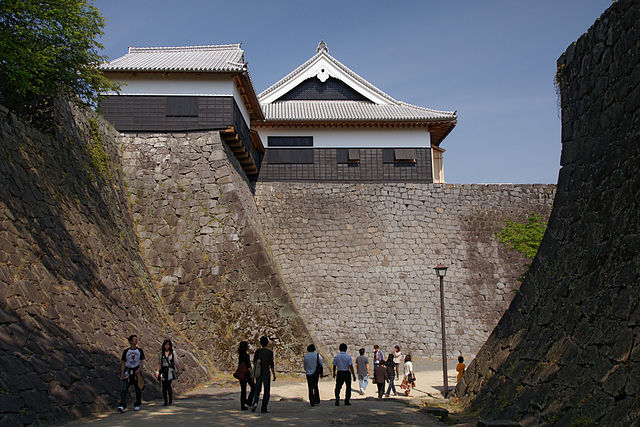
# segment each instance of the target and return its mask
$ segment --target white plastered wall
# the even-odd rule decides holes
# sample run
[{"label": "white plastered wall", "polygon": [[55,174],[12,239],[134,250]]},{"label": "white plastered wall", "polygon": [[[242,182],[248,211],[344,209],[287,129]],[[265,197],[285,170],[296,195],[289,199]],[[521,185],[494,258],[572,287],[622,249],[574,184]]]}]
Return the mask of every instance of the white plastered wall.
[{"label": "white plastered wall", "polygon": [[268,136],[313,136],[313,148],[352,148],[356,147],[371,148],[382,148],[405,147],[425,148],[430,147],[430,135],[427,129],[412,128],[296,128],[280,127],[282,128],[259,128],[258,132],[263,143],[268,148]]}]

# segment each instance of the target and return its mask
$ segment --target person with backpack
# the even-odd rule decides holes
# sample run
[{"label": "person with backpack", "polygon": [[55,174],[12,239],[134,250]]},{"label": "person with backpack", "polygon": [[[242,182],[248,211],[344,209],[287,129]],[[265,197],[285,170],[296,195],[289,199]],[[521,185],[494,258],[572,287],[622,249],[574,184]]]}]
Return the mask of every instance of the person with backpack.
[{"label": "person with backpack", "polygon": [[273,351],[267,348],[269,340],[266,336],[262,336],[260,339],[261,348],[254,353],[254,368],[255,388],[253,404],[251,410],[255,413],[261,393],[263,384],[264,386],[264,393],[261,408],[261,413],[269,413],[267,407],[270,397],[270,371],[273,375],[273,381],[276,380]]},{"label": "person with backpack", "polygon": [[303,362],[307,380],[309,393],[309,400],[312,407],[319,404],[320,402],[318,383],[323,374],[324,365],[321,356],[316,351],[315,344],[310,344],[307,348],[308,353],[304,357]]},{"label": "person with backpack", "polygon": [[134,411],[139,411],[141,406],[142,389],[144,385],[142,377],[142,372],[143,362],[145,358],[143,350],[137,347],[138,339],[137,335],[131,335],[128,339],[130,346],[123,351],[121,359],[121,373],[120,378],[122,382],[120,406],[118,406],[118,411],[124,413],[126,409],[126,403],[129,386],[134,385],[136,398],[134,405]]},{"label": "person with backpack", "polygon": [[167,339],[162,343],[156,374],[156,378],[162,382],[162,392],[164,400],[164,406],[171,405],[173,400],[172,381],[177,378],[177,358],[174,353],[171,340]]},{"label": "person with backpack", "polygon": [[[240,400],[241,406],[241,410],[248,410],[247,403],[252,404],[254,396],[255,384],[253,379],[250,374],[251,370],[251,364],[250,357],[248,353],[248,341],[242,341],[239,345],[238,350],[239,360],[237,369],[233,376],[239,380],[241,388]],[[249,397],[247,397],[246,393],[247,383],[250,387]]]}]

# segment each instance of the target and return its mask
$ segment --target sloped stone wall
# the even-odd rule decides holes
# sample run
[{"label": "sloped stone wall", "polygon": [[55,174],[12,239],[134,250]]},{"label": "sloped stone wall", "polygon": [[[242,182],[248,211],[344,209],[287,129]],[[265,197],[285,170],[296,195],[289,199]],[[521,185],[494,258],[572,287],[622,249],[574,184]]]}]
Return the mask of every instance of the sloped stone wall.
[{"label": "sloped stone wall", "polygon": [[203,133],[122,135],[121,146],[130,207],[144,257],[152,275],[159,283],[158,290],[162,303],[179,329],[199,348],[208,351],[217,369],[234,370],[237,364],[236,348],[240,340],[248,340],[255,350],[260,335],[268,336],[276,353],[279,370],[300,372],[300,359],[311,339],[304,323],[292,303],[269,252],[260,228],[256,209],[250,187],[237,160],[222,141],[218,132]]},{"label": "sloped stone wall", "polygon": [[556,197],[547,232],[536,258],[519,292],[484,346],[480,350],[456,392],[465,403],[471,403],[471,410],[482,415],[497,415],[522,420],[531,425],[638,425],[640,412],[640,174],[640,1],[621,0],[614,3],[577,42],[571,45],[558,61],[558,75],[562,104],[562,164]]},{"label": "sloped stone wall", "polygon": [[508,306],[519,284],[518,277],[524,272],[526,260],[516,252],[508,250],[496,240],[494,233],[503,227],[505,218],[524,222],[533,211],[548,217],[555,189],[553,185],[465,185],[407,184],[285,183],[257,182],[256,201],[263,229],[294,300],[312,333],[324,347],[334,351],[340,342],[346,342],[354,353],[362,346],[372,351],[373,344],[379,343],[386,352],[396,344],[415,357],[437,357],[441,352],[439,287],[433,267],[441,262],[450,266],[445,281],[446,319],[448,351],[451,356],[475,354]]},{"label": "sloped stone wall", "polygon": [[[0,425],[16,425],[34,423],[49,424],[116,408],[120,384],[120,356],[130,334],[137,333],[148,358],[147,373],[153,373],[161,341],[168,336],[174,340],[185,370],[176,385],[179,391],[209,379],[206,354],[197,349],[171,324],[141,256],[123,192],[123,180],[115,162],[99,164],[99,156],[91,157],[88,148],[95,135],[100,141],[97,151],[118,160],[116,132],[92,113],[61,105],[57,121],[58,129],[54,136],[46,135],[26,125],[3,107],[0,111]],[[147,374],[146,399],[158,397],[158,388],[153,378]],[[111,179],[101,176],[101,167],[110,168]]]}]

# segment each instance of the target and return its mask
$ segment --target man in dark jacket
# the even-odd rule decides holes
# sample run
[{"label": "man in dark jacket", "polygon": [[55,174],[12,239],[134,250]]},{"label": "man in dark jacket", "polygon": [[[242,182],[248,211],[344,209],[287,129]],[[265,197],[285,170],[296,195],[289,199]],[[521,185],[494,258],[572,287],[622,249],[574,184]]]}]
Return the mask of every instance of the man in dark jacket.
[{"label": "man in dark jacket", "polygon": [[267,407],[270,396],[270,372],[272,373],[274,382],[276,380],[273,351],[267,348],[269,340],[266,336],[262,336],[260,339],[261,348],[254,353],[254,369],[259,369],[261,375],[257,375],[255,379],[255,386],[254,401],[251,410],[255,413],[260,397],[260,393],[264,384],[264,393],[262,401],[261,410],[262,413],[269,413]]},{"label": "man in dark jacket", "polygon": [[378,365],[374,366],[374,381],[377,386],[378,390],[378,398],[382,398],[383,396],[385,384],[389,379],[387,371],[384,360],[381,360]]}]

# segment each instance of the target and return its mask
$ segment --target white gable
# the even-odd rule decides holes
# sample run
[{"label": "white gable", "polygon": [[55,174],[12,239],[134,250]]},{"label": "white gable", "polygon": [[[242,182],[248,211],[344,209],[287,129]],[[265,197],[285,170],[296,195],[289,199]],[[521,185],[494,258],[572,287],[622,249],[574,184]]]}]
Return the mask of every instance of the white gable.
[{"label": "white gable", "polygon": [[307,79],[317,78],[324,83],[330,77],[336,78],[344,83],[357,92],[376,104],[383,105],[388,105],[394,103],[393,99],[376,88],[369,84],[363,84],[364,80],[358,76],[334,58],[329,55],[326,50],[321,50],[301,67],[280,81],[278,86],[273,90],[268,89],[259,96],[259,99],[262,104],[268,104],[276,100],[287,93]]},{"label": "white gable", "polygon": [[276,100],[294,88],[307,79],[315,77],[324,82],[330,77],[336,78],[344,83],[354,90],[375,103],[381,105],[395,104],[399,102],[389,96],[361,77],[329,54],[326,44],[322,40],[318,46],[316,54],[306,62],[257,96],[262,104],[267,104]]}]

